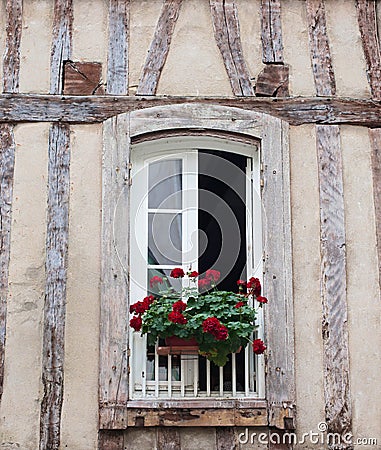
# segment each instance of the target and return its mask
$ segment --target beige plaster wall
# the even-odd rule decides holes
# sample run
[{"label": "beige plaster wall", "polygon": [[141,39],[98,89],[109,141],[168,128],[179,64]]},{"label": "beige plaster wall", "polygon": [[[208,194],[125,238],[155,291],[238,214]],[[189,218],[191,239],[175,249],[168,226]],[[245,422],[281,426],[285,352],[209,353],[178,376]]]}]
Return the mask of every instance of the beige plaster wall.
[{"label": "beige plaster wall", "polygon": [[0,407],[0,449],[19,448],[26,450],[34,450],[38,448],[39,434],[39,417],[42,387],[40,382],[41,376],[42,326],[44,298],[45,268],[46,200],[48,124],[25,124],[15,128],[16,151],[14,193],[9,280],[10,290],[8,304],[4,391]]}]

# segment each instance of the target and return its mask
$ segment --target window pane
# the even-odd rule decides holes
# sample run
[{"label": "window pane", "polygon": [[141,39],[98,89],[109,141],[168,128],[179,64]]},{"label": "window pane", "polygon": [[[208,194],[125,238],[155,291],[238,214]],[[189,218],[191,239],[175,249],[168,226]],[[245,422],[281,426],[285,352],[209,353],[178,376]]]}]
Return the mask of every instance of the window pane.
[{"label": "window pane", "polygon": [[149,264],[158,265],[165,265],[170,264],[181,265],[182,261],[182,214],[162,213],[148,213],[148,258]]},{"label": "window pane", "polygon": [[[148,282],[147,291],[153,295],[157,295],[160,291],[167,290],[170,288],[172,288],[179,292],[182,287],[182,279],[180,278],[175,279],[170,277],[171,269],[148,269],[148,278],[147,276]],[[161,277],[162,281],[159,283],[158,282]],[[158,277],[160,278],[153,278]]]},{"label": "window pane", "polygon": [[182,197],[181,193],[182,189],[182,160],[162,160],[149,164],[149,184],[148,207],[155,209],[159,208],[162,209],[182,209]]}]

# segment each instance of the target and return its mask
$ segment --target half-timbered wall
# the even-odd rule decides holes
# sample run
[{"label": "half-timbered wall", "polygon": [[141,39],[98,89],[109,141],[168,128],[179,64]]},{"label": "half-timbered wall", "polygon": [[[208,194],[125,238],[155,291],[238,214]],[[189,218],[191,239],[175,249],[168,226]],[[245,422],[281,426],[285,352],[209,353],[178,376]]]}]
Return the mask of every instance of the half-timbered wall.
[{"label": "half-timbered wall", "polygon": [[[99,442],[99,368],[109,355],[100,354],[102,279],[102,214],[106,205],[102,201],[102,156],[105,128],[122,126],[118,119],[102,123],[111,117],[140,108],[185,103],[216,104],[269,114],[289,123],[291,222],[286,224],[292,235],[292,278],[295,347],[296,431],[298,435],[318,430],[318,423],[327,422],[330,431],[351,432],[357,438],[373,438],[379,441],[370,448],[381,448],[380,330],[381,184],[379,163],[381,149],[380,74],[381,60],[377,30],[381,28],[381,2],[370,0],[49,0],[0,1],[0,76],[3,94],[0,101],[0,449],[65,448],[79,450],[95,450]],[[136,427],[101,434],[103,449],[232,448],[269,448],[256,444],[238,445],[238,437],[245,427],[199,427]],[[62,91],[80,95],[84,80],[94,87],[92,96],[60,98]],[[90,72],[75,78],[77,63],[100,63],[87,68]],[[76,68],[64,83],[64,62],[70,59]],[[306,442],[295,447],[301,449],[326,448]],[[248,431],[259,433],[266,429],[251,427]]]}]

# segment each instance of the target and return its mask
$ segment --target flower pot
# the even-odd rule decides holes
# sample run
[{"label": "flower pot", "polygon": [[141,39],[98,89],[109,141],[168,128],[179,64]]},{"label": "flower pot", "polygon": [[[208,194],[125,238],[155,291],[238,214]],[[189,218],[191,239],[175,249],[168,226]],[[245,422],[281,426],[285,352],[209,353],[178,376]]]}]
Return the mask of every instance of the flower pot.
[{"label": "flower pot", "polygon": [[166,347],[157,347],[157,352],[160,356],[173,355],[197,355],[198,353],[199,347],[197,342],[194,338],[190,339],[183,339],[176,336],[172,336],[165,339]]}]

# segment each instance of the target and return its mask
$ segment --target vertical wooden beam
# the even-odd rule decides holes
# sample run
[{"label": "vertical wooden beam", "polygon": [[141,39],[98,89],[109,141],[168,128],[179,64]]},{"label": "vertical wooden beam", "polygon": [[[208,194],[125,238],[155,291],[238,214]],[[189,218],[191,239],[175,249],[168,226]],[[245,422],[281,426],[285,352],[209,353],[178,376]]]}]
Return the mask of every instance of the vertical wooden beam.
[{"label": "vertical wooden beam", "polygon": [[328,37],[326,28],[325,9],[325,5],[324,0],[306,0],[307,18],[309,35],[310,53],[316,92],[317,96],[333,96],[336,92],[336,87],[335,80],[331,58]]},{"label": "vertical wooden beam", "polygon": [[180,433],[177,427],[157,427],[157,450],[180,450],[181,448]]},{"label": "vertical wooden beam", "polygon": [[[3,391],[5,355],[6,327],[9,267],[11,228],[13,193],[13,187],[15,152],[15,143],[14,138],[13,125],[2,123],[0,126],[0,403]],[[7,0],[6,5],[6,37],[5,50],[3,58],[3,92],[12,93],[18,92],[19,88],[20,53],[20,47],[22,28],[22,0]]]},{"label": "vertical wooden beam", "polygon": [[[376,4],[375,0],[357,0],[356,4],[359,26],[365,58],[367,66],[367,72],[373,100],[381,100],[381,52],[378,33],[377,20]],[[376,232],[379,272],[379,283],[381,288],[381,128],[369,130],[370,141],[371,145],[371,160],[376,224]]]},{"label": "vertical wooden beam", "polygon": [[[339,126],[316,125],[316,134],[319,180],[320,209],[321,259],[321,295],[323,311],[322,326],[324,373],[325,419],[328,426],[327,432],[343,434],[351,432],[352,424],[351,397],[349,379],[349,362],[346,289],[346,263],[343,176]],[[306,0],[311,60],[316,91],[317,95],[335,95],[335,81],[326,27],[324,0]]]},{"label": "vertical wooden beam", "polygon": [[[64,383],[64,344],[66,305],[66,288],[68,249],[69,202],[70,186],[70,128],[68,124],[56,123],[50,127],[48,154],[48,195],[47,218],[46,259],[46,278],[44,312],[42,370],[43,396],[40,413],[40,450],[47,449],[58,450],[60,443],[61,417]],[[72,0],[55,0],[54,5],[53,34],[51,52],[51,79],[50,94],[61,94],[63,89],[63,70],[64,62],[70,59],[72,46],[72,27],[73,17]]]},{"label": "vertical wooden beam", "polygon": [[51,55],[51,73],[50,94],[61,94],[63,89],[63,67],[65,61],[70,60],[72,49],[72,37],[73,9],[72,0],[54,0],[53,33]]},{"label": "vertical wooden beam", "polygon": [[233,94],[237,96],[254,96],[254,91],[247,66],[243,56],[242,43],[241,44],[239,21],[235,0],[210,0],[210,4],[214,31],[216,42],[222,56],[232,89]]},{"label": "vertical wooden beam", "polygon": [[283,43],[282,38],[281,15],[281,0],[261,0],[261,29],[262,51],[262,60],[264,64],[273,63],[283,63]]},{"label": "vertical wooden beam", "polygon": [[129,256],[128,250],[129,228],[129,163],[130,155],[129,114],[124,114],[108,120],[104,124],[104,146],[102,176],[102,253],[101,271],[102,275],[101,296],[100,372],[99,404],[100,408],[100,429],[124,429],[127,424],[125,404],[128,398],[128,330]]},{"label": "vertical wooden beam", "polygon": [[114,95],[124,95],[128,94],[128,68],[129,32],[129,22],[130,0],[110,0],[109,5],[109,34],[108,57],[107,80],[107,93]]},{"label": "vertical wooden beam", "polygon": [[182,3],[182,0],[164,0],[160,16],[157,23],[154,35],[145,63],[142,74],[139,81],[137,91],[137,95],[155,95],[162,70],[164,66],[169,50],[172,37]]}]

